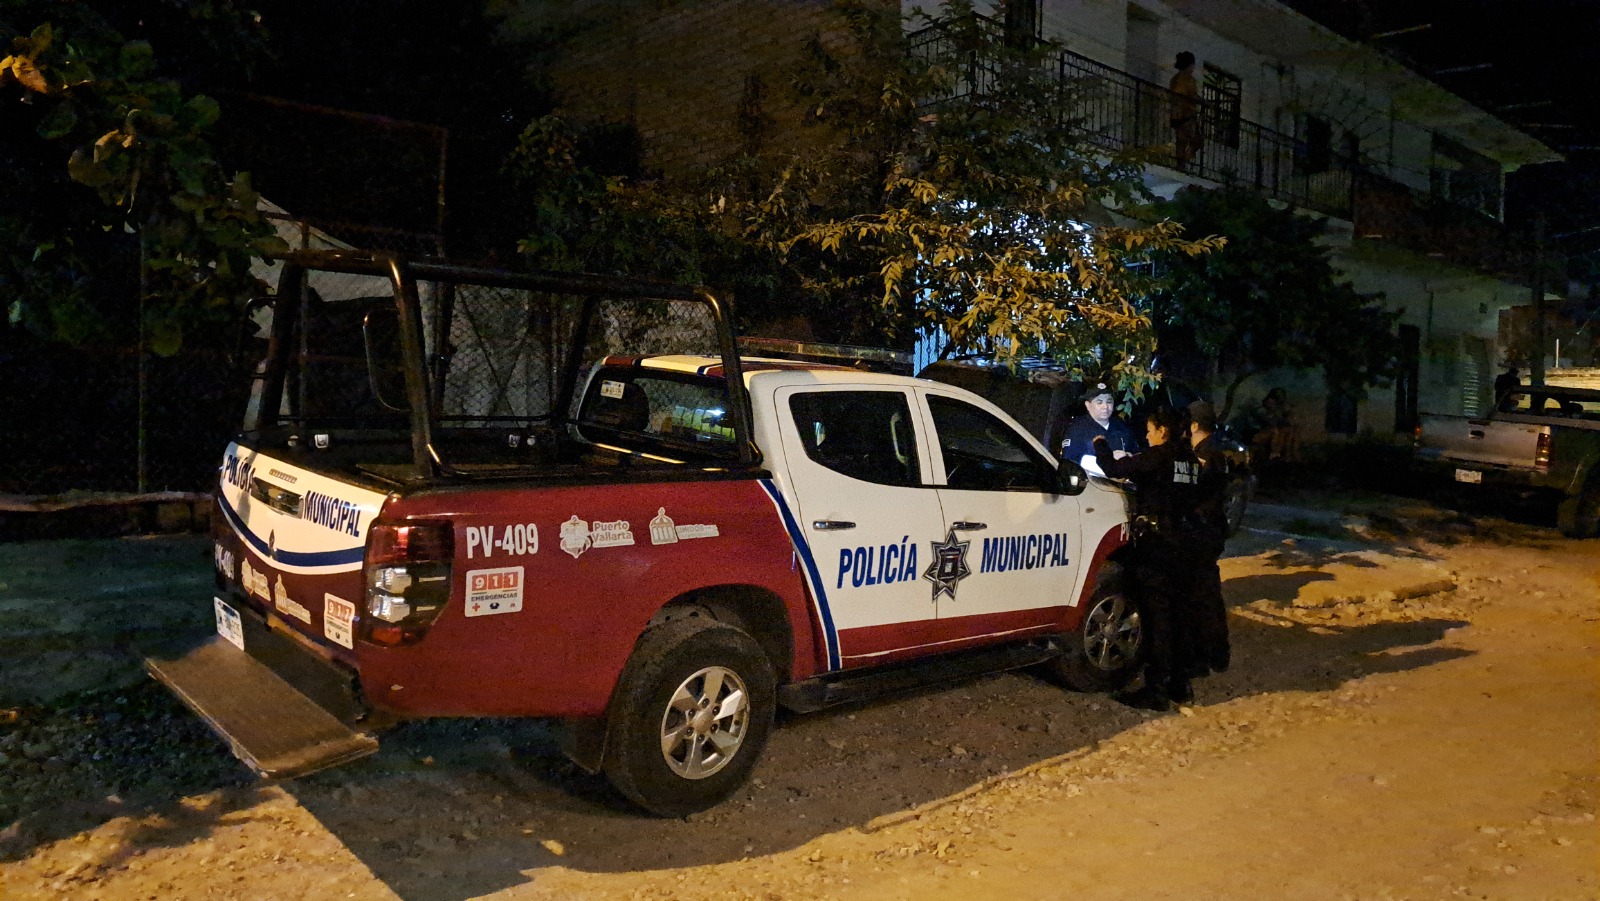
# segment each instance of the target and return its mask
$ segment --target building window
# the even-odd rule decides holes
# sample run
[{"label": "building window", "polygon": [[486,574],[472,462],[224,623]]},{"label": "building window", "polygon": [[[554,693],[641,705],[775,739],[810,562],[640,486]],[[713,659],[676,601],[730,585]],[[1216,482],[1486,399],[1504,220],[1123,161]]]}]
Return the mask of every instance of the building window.
[{"label": "building window", "polygon": [[1239,78],[1208,62],[1204,65],[1204,73],[1201,97],[1205,116],[1207,136],[1210,141],[1232,148],[1238,148],[1240,143],[1242,100],[1242,86]]},{"label": "building window", "polygon": [[1359,159],[1360,137],[1352,132],[1341,131],[1330,121],[1319,116],[1302,113],[1295,116],[1294,172],[1298,175],[1312,175],[1335,170],[1351,170],[1355,160]]},{"label": "building window", "polygon": [[1502,214],[1502,172],[1499,164],[1493,160],[1441,135],[1434,134],[1430,175],[1431,192],[1434,199],[1476,211],[1498,220]]}]

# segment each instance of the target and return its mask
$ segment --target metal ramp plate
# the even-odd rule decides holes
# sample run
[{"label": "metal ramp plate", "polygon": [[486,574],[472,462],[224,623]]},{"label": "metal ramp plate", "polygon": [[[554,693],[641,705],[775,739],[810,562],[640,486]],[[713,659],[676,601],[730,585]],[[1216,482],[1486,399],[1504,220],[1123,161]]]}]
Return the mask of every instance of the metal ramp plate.
[{"label": "metal ramp plate", "polygon": [[176,653],[153,652],[144,657],[147,671],[171,690],[230,744],[235,755],[264,776],[279,778],[299,776],[352,761],[378,751],[378,741],[370,735],[351,729],[256,659],[244,653],[219,636],[213,636],[202,644]]}]

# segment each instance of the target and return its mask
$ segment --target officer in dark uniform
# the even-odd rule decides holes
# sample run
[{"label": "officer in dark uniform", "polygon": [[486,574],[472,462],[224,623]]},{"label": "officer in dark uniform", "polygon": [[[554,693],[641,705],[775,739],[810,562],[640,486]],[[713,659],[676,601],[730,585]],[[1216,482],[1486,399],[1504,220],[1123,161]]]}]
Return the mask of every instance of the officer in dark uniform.
[{"label": "officer in dark uniform", "polygon": [[1195,615],[1191,629],[1197,651],[1193,676],[1205,675],[1208,671],[1223,672],[1229,667],[1230,655],[1226,607],[1222,596],[1219,560],[1223,552],[1228,532],[1227,495],[1232,476],[1230,459],[1215,440],[1216,412],[1209,402],[1198,400],[1188,406],[1191,423],[1191,445],[1201,467],[1197,505],[1200,533],[1196,556],[1195,581],[1191,590],[1189,608]]},{"label": "officer in dark uniform", "polygon": [[1121,694],[1116,699],[1130,706],[1159,711],[1169,709],[1172,701],[1187,702],[1193,698],[1190,676],[1193,667],[1192,638],[1182,626],[1190,618],[1178,615],[1194,580],[1197,542],[1201,531],[1196,513],[1201,467],[1189,444],[1187,414],[1165,406],[1152,410],[1147,420],[1148,451],[1117,458],[1109,441],[1102,435],[1093,442],[1099,465],[1109,477],[1129,479],[1135,490],[1134,542],[1129,559],[1129,572],[1139,606],[1145,644],[1144,685],[1136,691]]},{"label": "officer in dark uniform", "polygon": [[1095,461],[1094,439],[1101,436],[1106,440],[1114,455],[1119,457],[1138,453],[1142,448],[1137,437],[1129,425],[1114,414],[1116,401],[1114,393],[1105,381],[1088,384],[1083,396],[1086,413],[1075,418],[1069,422],[1061,450],[1062,458],[1076,462],[1092,473],[1104,475]]}]

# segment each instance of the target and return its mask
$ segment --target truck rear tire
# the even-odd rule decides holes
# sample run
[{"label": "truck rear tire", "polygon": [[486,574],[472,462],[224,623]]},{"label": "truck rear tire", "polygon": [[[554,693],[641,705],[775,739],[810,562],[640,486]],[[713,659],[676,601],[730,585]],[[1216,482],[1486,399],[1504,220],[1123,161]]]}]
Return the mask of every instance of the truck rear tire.
[{"label": "truck rear tire", "polygon": [[1577,494],[1562,501],[1557,508],[1557,525],[1563,535],[1573,538],[1588,538],[1600,535],[1600,476],[1591,476]]},{"label": "truck rear tire", "polygon": [[1051,676],[1071,689],[1092,692],[1114,691],[1124,686],[1136,672],[1142,660],[1143,643],[1139,613],[1132,599],[1125,593],[1123,574],[1119,568],[1109,567],[1102,571],[1082,619],[1075,630],[1061,637],[1061,656],[1046,665]]},{"label": "truck rear tire", "polygon": [[745,783],[770,734],[776,704],[775,677],[771,664],[759,646],[745,631],[698,615],[651,628],[639,640],[620,679],[610,708],[608,749],[603,769],[610,782],[638,807],[660,817],[679,817],[713,807]]}]

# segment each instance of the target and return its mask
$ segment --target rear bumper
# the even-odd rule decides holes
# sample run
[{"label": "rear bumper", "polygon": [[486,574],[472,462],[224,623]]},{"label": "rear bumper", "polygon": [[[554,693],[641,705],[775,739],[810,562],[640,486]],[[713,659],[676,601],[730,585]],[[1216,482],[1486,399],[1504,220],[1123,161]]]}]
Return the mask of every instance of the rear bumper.
[{"label": "rear bumper", "polygon": [[1551,478],[1549,473],[1523,468],[1511,468],[1489,464],[1452,460],[1437,456],[1415,458],[1412,469],[1419,479],[1445,486],[1453,485],[1464,491],[1476,491],[1482,493],[1511,493],[1526,497],[1544,494],[1558,495],[1562,490],[1550,484]]},{"label": "rear bumper", "polygon": [[324,660],[292,639],[274,631],[253,611],[240,609],[246,652],[216,634],[202,641],[149,649],[144,656],[147,671],[176,695],[228,743],[237,757],[265,777],[284,778],[303,775],[370,755],[379,748],[353,673],[339,664]]}]

